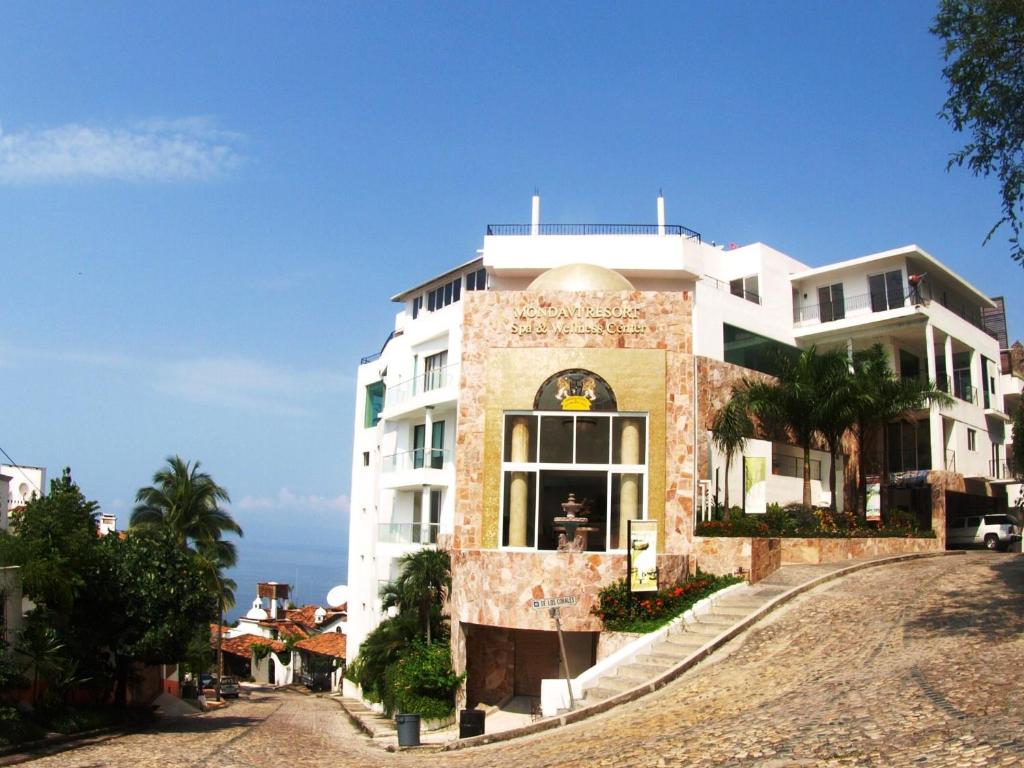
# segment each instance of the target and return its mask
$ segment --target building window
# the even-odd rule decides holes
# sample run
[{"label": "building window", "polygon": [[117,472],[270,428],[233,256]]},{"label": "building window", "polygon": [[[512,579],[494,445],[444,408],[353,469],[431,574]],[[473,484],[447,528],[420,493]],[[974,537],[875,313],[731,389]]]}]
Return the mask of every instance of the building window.
[{"label": "building window", "polygon": [[427,309],[432,312],[442,309],[442,308],[460,300],[461,292],[461,277],[460,277],[427,292]]},{"label": "building window", "polygon": [[728,324],[723,324],[723,341],[725,362],[774,375],[778,374],[780,361],[785,358],[794,359],[799,353],[797,349],[786,344]]},{"label": "building window", "polygon": [[363,460],[363,466],[368,467],[370,463],[370,452],[363,452],[362,456]]},{"label": "building window", "polygon": [[443,351],[424,358],[423,386],[422,390],[426,392],[444,387],[446,383],[447,351]]},{"label": "building window", "polygon": [[886,437],[888,441],[889,467],[890,471],[897,472],[932,469],[931,460],[930,432],[927,421],[909,423],[899,422],[886,424]]},{"label": "building window", "polygon": [[977,432],[973,429],[967,429],[967,442],[968,450],[973,451],[977,451],[976,440]]},{"label": "building window", "polygon": [[820,322],[828,322],[845,318],[845,309],[843,287],[842,283],[833,284],[831,285],[818,287],[819,313]]},{"label": "building window", "polygon": [[486,290],[486,282],[487,278],[486,273],[486,269],[482,268],[466,275],[466,291],[477,291]]},{"label": "building window", "polygon": [[423,296],[419,296],[414,298],[412,302],[412,318],[416,319],[423,306]]},{"label": "building window", "polygon": [[[772,474],[774,475],[798,478],[803,478],[803,462],[802,457],[782,454],[772,453]],[[821,480],[821,460],[810,460],[810,480]]]},{"label": "building window", "polygon": [[413,426],[413,469],[421,469],[427,466],[433,469],[442,469],[444,465],[444,443],[445,421],[433,422],[431,429],[431,440],[429,453],[426,448],[426,425],[422,424]]},{"label": "building window", "polygon": [[879,312],[903,306],[905,299],[905,295],[901,270],[895,270],[883,274],[869,275],[868,280],[872,312]]},{"label": "building window", "polygon": [[734,295],[745,299],[754,303],[760,303],[759,286],[759,280],[758,275],[754,275],[736,279],[730,281],[730,292]]},{"label": "building window", "polygon": [[560,527],[554,519],[563,515],[561,506],[572,493],[583,508],[579,514],[588,518],[587,551],[622,550],[628,520],[645,518],[646,512],[647,462],[647,415],[642,413],[615,413],[565,410],[561,411],[508,412],[504,418],[501,546],[549,550],[557,549]]},{"label": "building window", "polygon": [[364,419],[364,428],[374,427],[380,421],[380,414],[383,409],[385,400],[385,387],[383,381],[378,381],[366,386],[366,395]]}]

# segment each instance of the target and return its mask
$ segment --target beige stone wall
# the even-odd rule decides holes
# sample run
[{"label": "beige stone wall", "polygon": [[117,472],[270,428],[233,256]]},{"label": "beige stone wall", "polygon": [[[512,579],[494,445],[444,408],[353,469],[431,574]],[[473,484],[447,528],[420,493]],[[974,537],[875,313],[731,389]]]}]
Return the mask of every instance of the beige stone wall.
[{"label": "beige stone wall", "polygon": [[514,694],[515,649],[512,629],[464,625],[469,647],[473,649],[467,656],[466,669],[467,673],[466,704],[471,707],[479,703],[496,705]]},{"label": "beige stone wall", "polygon": [[561,609],[562,628],[566,631],[601,631],[600,619],[590,614],[601,587],[626,575],[626,558],[625,554],[536,552],[495,550],[455,550],[452,554],[453,584],[451,604],[452,621],[479,625],[551,631],[555,626],[546,611],[531,608],[532,600],[572,595],[577,598],[577,605]]},{"label": "beige stone wall", "polygon": [[965,492],[966,488],[964,477],[959,474],[941,470],[928,472],[928,483],[931,489],[932,515],[932,529],[935,533],[939,544],[938,549],[944,549],[946,544],[946,490],[952,491]]},{"label": "beige stone wall", "polygon": [[697,570],[716,575],[725,575],[736,574],[740,568],[751,583],[756,583],[779,568],[782,560],[781,547],[777,538],[715,537],[702,537],[698,536],[693,538],[693,552],[691,559],[693,571]]},{"label": "beige stone wall", "polygon": [[938,551],[944,549],[942,544],[938,538],[899,538],[893,537],[857,538],[782,538],[782,564],[809,564],[841,562],[849,560],[871,557]]}]

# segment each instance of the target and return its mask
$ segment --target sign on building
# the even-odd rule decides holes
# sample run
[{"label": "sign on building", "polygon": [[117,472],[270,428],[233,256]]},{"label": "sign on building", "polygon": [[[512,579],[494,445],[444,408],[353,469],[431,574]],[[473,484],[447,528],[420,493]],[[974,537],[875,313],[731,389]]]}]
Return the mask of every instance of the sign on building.
[{"label": "sign on building", "polygon": [[630,520],[628,526],[629,550],[629,570],[630,592],[643,592],[658,591],[657,557],[658,539],[658,526],[656,520]]}]

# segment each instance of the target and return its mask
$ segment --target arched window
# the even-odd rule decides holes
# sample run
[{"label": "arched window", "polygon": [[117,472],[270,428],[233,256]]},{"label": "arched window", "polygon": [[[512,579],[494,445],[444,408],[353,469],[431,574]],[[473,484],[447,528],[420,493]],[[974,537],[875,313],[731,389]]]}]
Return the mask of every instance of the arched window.
[{"label": "arched window", "polygon": [[647,433],[648,414],[619,412],[614,392],[602,377],[585,369],[567,369],[547,378],[536,393],[533,411],[508,411],[504,418],[501,546],[547,550],[556,549],[560,530],[554,519],[563,515],[561,506],[571,494],[584,506],[579,514],[588,518],[587,549],[591,551],[621,550],[625,544],[627,520],[646,517]]}]

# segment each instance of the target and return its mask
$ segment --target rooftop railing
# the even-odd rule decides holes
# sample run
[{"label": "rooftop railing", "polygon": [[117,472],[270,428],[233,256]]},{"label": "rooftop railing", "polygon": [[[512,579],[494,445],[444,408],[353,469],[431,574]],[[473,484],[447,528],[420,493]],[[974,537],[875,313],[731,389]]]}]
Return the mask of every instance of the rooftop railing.
[{"label": "rooftop railing", "polygon": [[685,237],[690,240],[701,243],[700,233],[680,225],[636,224],[556,224],[495,224],[487,225],[486,232],[487,236],[528,236],[533,234],[546,235],[657,235],[661,234]]},{"label": "rooftop railing", "polygon": [[729,282],[722,281],[708,275],[703,275],[700,281],[715,289],[738,297],[757,304],[761,304],[761,298],[757,293],[744,289],[738,292],[734,290]]}]

